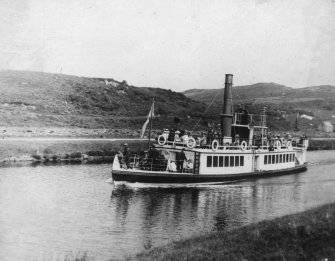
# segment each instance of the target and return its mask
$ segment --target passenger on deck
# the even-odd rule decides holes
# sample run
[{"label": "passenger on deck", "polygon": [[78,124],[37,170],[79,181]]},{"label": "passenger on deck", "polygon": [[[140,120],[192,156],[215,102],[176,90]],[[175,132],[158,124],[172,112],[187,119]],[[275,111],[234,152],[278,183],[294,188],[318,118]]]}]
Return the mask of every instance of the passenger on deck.
[{"label": "passenger on deck", "polygon": [[238,104],[238,107],[235,111],[235,113],[242,113],[243,111],[243,109],[241,104]]},{"label": "passenger on deck", "polygon": [[214,131],[213,139],[215,139],[219,141],[220,139],[220,133],[218,131]]},{"label": "passenger on deck", "polygon": [[182,172],[183,168],[183,164],[186,159],[187,162],[187,159],[185,153],[184,154],[185,149],[184,148],[181,150],[182,151],[176,154],[176,158],[177,168],[178,172]]},{"label": "passenger on deck", "polygon": [[285,138],[289,141],[293,140],[292,139],[292,135],[291,137],[290,133],[285,133]]},{"label": "passenger on deck", "polygon": [[246,105],[245,107],[242,111],[241,120],[241,124],[245,125],[249,124],[249,113]]},{"label": "passenger on deck", "polygon": [[240,143],[240,138],[239,134],[236,134],[235,137],[234,145],[237,145],[237,147]]},{"label": "passenger on deck", "polygon": [[189,138],[188,132],[186,130],[182,132],[180,136],[181,136],[181,141],[184,143],[182,144],[187,144],[187,142]]},{"label": "passenger on deck", "polygon": [[213,139],[214,133],[214,128],[210,128],[207,133],[207,137],[206,142],[207,144],[211,144]]},{"label": "passenger on deck", "polygon": [[235,114],[237,114],[236,117],[236,124],[241,124],[241,115],[243,111],[242,106],[241,104],[238,104],[238,108],[235,110]]},{"label": "passenger on deck", "polygon": [[149,157],[149,163],[153,164],[152,165],[152,169],[155,170],[159,170],[159,159],[160,155],[158,150],[155,147],[155,145],[152,145],[149,150],[149,154],[148,159]]},{"label": "passenger on deck", "polygon": [[303,145],[304,144],[304,140],[307,140],[307,135],[306,134],[302,134],[304,135],[300,136],[298,143],[299,145]]},{"label": "passenger on deck", "polygon": [[168,129],[164,129],[163,134],[162,135],[166,138],[164,139],[168,140],[169,134],[169,130]]},{"label": "passenger on deck", "polygon": [[206,144],[206,140],[207,138],[205,132],[201,132],[201,136],[197,138],[198,140],[199,145],[201,148],[205,148]]},{"label": "passenger on deck", "polygon": [[168,136],[168,139],[167,139],[169,143],[174,142],[174,139],[175,133],[174,129],[170,129]]},{"label": "passenger on deck", "polygon": [[122,154],[123,159],[123,163],[127,169],[129,166],[129,150],[127,142],[126,144],[125,142],[124,147]]},{"label": "passenger on deck", "polygon": [[171,172],[175,172],[177,171],[177,167],[174,161],[169,160],[167,166],[167,171]]},{"label": "passenger on deck", "polygon": [[178,129],[175,133],[174,140],[174,142],[181,142],[180,135],[179,137],[180,132]]},{"label": "passenger on deck", "polygon": [[185,163],[185,168],[188,172],[189,171],[193,170],[193,166],[194,168],[193,163],[191,159],[188,159],[186,163],[185,161],[186,165]]}]

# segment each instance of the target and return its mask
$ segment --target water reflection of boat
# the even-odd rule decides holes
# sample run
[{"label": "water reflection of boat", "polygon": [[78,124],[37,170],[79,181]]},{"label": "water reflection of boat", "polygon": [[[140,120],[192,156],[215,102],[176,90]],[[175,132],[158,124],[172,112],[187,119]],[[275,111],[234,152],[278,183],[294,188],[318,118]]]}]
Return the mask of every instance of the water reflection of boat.
[{"label": "water reflection of boat", "polygon": [[[306,159],[306,153],[308,145],[307,137],[293,138],[289,135],[282,137],[275,137],[271,135],[266,124],[265,110],[259,115],[249,114],[246,110],[232,111],[232,75],[226,74],[223,114],[221,114],[221,133],[212,136],[204,142],[196,142],[196,138],[189,136],[181,142],[175,138],[171,139],[169,133],[164,133],[158,137],[156,147],[153,149],[159,156],[133,159],[132,164],[122,164],[117,156],[115,156],[112,169],[112,177],[115,182],[167,183],[215,183],[225,181],[257,177],[264,177],[301,172],[307,170]],[[190,164],[185,166],[185,157]]]}]

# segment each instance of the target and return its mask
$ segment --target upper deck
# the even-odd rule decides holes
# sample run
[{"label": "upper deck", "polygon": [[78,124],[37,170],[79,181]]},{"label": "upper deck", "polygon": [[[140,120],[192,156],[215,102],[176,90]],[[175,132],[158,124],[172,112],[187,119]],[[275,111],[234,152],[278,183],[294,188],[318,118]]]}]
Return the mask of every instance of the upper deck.
[{"label": "upper deck", "polygon": [[255,114],[243,113],[234,113],[233,116],[233,120],[232,125],[235,126],[247,126],[255,128],[267,128],[266,123],[267,116],[264,114],[259,115]]}]

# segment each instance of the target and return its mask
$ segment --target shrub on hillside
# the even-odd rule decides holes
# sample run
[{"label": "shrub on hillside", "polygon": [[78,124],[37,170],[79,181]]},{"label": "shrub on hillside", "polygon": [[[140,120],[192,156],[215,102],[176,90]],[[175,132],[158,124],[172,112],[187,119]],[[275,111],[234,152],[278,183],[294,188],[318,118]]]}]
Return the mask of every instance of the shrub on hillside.
[{"label": "shrub on hillside", "polygon": [[99,150],[100,151],[88,151],[86,154],[90,156],[104,156],[104,152]]},{"label": "shrub on hillside", "polygon": [[51,148],[47,148],[43,150],[43,154],[52,154],[53,152]]},{"label": "shrub on hillside", "polygon": [[74,159],[81,158],[82,157],[82,153],[78,152],[75,152],[70,154],[70,158]]},{"label": "shrub on hillside", "polygon": [[35,155],[32,155],[32,159],[33,158],[36,160],[41,160],[42,158],[42,156],[37,154],[33,154]]}]

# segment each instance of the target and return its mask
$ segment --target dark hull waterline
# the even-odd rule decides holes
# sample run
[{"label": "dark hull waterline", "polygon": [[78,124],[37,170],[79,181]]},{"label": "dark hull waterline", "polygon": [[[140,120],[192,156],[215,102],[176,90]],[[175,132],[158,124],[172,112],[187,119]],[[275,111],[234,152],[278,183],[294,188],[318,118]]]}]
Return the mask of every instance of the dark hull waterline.
[{"label": "dark hull waterline", "polygon": [[214,175],[188,174],[183,173],[149,172],[120,170],[113,170],[112,173],[113,181],[120,182],[120,181],[124,182],[135,183],[135,182],[142,183],[156,183],[177,184],[200,183],[216,183],[228,181],[234,181],[244,179],[252,178],[269,177],[292,174],[302,172],[307,170],[307,164],[302,165],[287,169],[254,172],[252,173],[230,174]]}]

